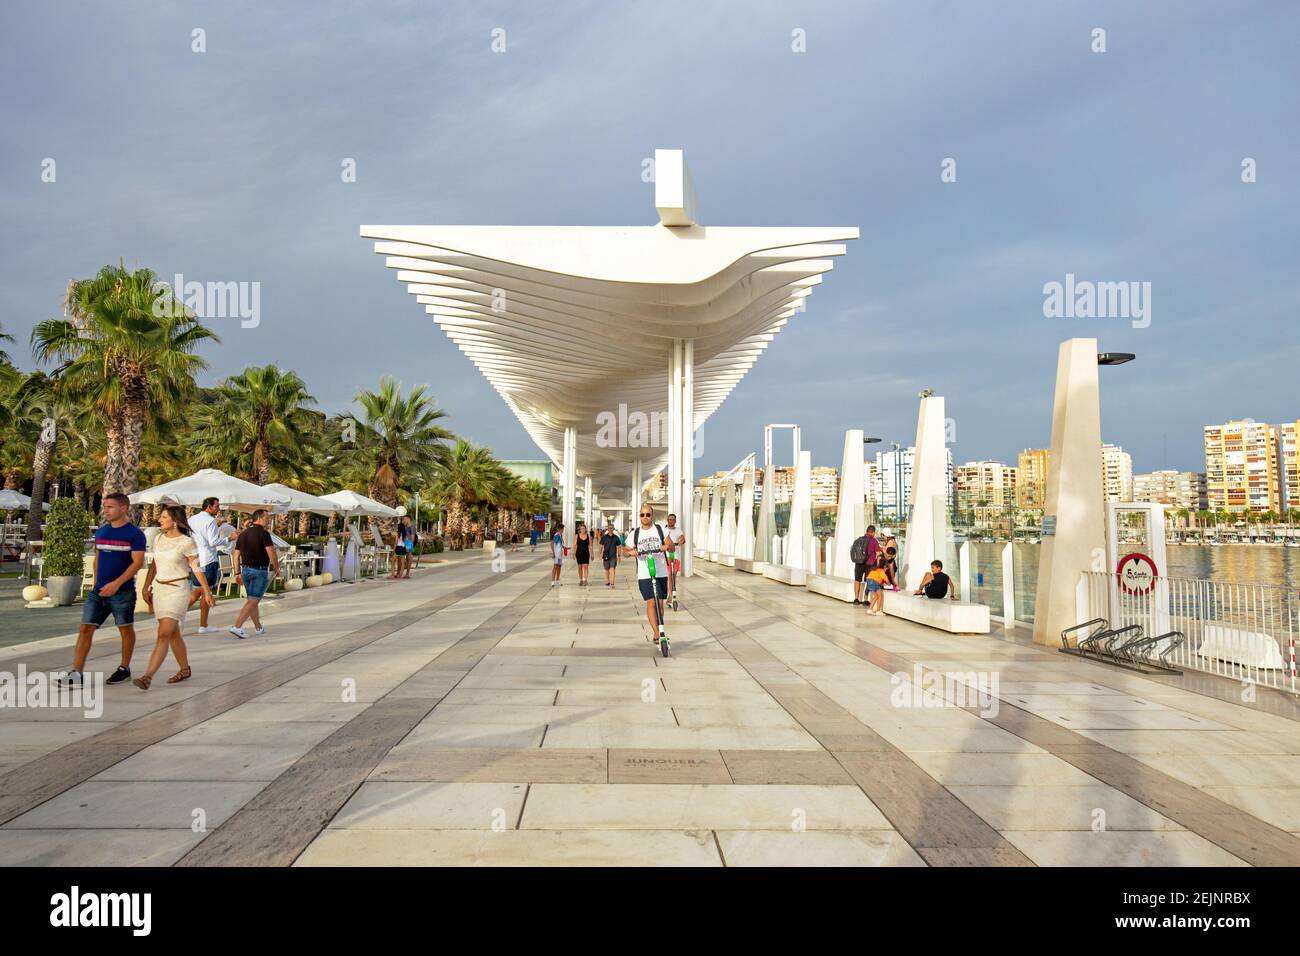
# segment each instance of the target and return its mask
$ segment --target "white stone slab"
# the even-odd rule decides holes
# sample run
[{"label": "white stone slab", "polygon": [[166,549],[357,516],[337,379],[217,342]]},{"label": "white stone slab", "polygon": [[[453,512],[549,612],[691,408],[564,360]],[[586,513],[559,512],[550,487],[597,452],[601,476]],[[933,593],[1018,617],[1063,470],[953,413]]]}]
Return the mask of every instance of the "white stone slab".
[{"label": "white stone slab", "polygon": [[799,587],[806,586],[808,574],[805,570],[786,566],[786,565],[768,564],[764,566],[762,572],[764,577],[789,585]]},{"label": "white stone slab", "polygon": [[985,605],[892,592],[888,592],[884,599],[884,609],[886,614],[953,633],[986,634],[990,632],[989,608]]},{"label": "white stone slab", "polygon": [[808,574],[806,581],[806,586],[809,591],[824,595],[848,603],[852,603],[854,599],[854,583],[851,579],[835,577],[821,574]]}]

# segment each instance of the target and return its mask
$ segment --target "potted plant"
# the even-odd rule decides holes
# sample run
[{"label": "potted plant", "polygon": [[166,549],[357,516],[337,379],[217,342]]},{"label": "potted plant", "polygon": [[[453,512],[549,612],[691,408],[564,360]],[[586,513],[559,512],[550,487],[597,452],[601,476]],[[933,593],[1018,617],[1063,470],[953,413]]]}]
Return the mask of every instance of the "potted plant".
[{"label": "potted plant", "polygon": [[51,505],[49,515],[44,527],[43,548],[44,570],[51,600],[57,607],[74,603],[80,591],[84,564],[84,543],[93,518],[71,497],[56,499]]}]

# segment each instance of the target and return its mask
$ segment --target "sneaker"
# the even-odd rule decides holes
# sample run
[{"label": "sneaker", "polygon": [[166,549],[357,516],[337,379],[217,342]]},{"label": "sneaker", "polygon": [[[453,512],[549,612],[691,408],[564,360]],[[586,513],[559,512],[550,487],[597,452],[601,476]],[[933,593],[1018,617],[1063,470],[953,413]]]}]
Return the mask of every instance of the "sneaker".
[{"label": "sneaker", "polygon": [[256,627],[254,633],[258,636],[264,636],[266,633],[266,629],[263,625],[262,627]]},{"label": "sneaker", "polygon": [[859,599],[855,598],[853,602],[854,605],[859,605],[862,603]]},{"label": "sneaker", "polygon": [[111,685],[125,682],[131,678],[131,672],[128,667],[118,666],[112,675],[107,679],[106,683]]},{"label": "sneaker", "polygon": [[247,635],[245,630],[239,627],[232,626],[227,629],[228,631],[240,639],[244,639]]},{"label": "sneaker", "polygon": [[202,634],[211,633],[215,633],[221,630],[217,627],[213,626],[200,626],[198,633]]},{"label": "sneaker", "polygon": [[71,688],[84,686],[84,676],[81,671],[71,668],[68,672],[59,676],[58,681],[58,686]]}]

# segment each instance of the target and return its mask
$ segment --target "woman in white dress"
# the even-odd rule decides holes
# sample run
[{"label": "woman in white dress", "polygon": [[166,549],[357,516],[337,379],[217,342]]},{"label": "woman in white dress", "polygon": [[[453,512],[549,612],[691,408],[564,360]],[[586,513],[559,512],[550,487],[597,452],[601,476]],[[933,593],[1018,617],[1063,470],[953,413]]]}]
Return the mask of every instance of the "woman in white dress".
[{"label": "woman in white dress", "polygon": [[183,638],[183,622],[189,606],[191,589],[190,570],[203,589],[203,599],[209,608],[216,605],[199,562],[197,546],[192,538],[183,507],[171,506],[161,510],[158,520],[162,533],[155,538],[153,560],[148,570],[143,595],[157,622],[157,642],[145,673],[132,682],[143,690],[149,689],[154,676],[163,663],[170,647],[180,668],[167,682],[178,683],[191,677],[186,647]]}]

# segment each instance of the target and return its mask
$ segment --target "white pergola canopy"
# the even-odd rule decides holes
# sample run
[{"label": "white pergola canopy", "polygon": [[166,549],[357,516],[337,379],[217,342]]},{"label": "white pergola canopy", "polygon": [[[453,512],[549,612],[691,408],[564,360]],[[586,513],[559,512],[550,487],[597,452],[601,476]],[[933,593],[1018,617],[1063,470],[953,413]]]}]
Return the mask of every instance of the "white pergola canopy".
[{"label": "white pergola canopy", "polygon": [[[697,430],[721,404],[846,249],[842,242],[859,237],[857,227],[708,227],[695,222],[695,191],[679,150],[657,150],[656,225],[623,227],[364,225],[359,229],[422,307],[476,365],[556,468],[565,469],[566,429],[571,434],[573,476],[590,479],[598,496],[623,496],[635,471],[647,478],[670,461],[668,426],[647,445],[602,441],[601,425],[624,414],[662,423],[672,415],[669,368],[684,369],[692,393],[680,404]],[[679,351],[681,342],[692,342],[694,353]]]}]

